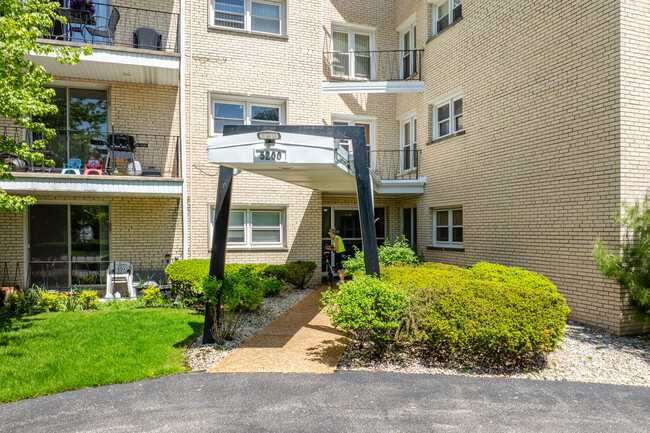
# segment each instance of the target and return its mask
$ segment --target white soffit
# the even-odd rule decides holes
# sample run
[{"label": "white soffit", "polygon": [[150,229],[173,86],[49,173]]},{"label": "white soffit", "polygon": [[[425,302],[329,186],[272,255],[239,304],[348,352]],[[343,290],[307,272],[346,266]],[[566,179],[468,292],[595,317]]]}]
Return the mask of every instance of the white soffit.
[{"label": "white soffit", "polygon": [[421,93],[425,91],[425,81],[369,81],[359,82],[351,81],[349,82],[323,82],[322,87],[322,92],[328,94],[353,94],[386,93]]},{"label": "white soffit", "polygon": [[180,58],[175,56],[160,55],[145,53],[126,52],[93,48],[93,52],[90,56],[81,55],[79,63],[73,66],[66,64],[60,64],[53,53],[46,55],[30,55],[26,57],[42,66],[56,77],[77,78],[145,84],[172,86],[179,86]]},{"label": "white soffit", "polygon": [[45,194],[58,193],[67,193],[96,196],[129,196],[133,195],[159,197],[181,197],[183,181],[182,179],[166,179],[120,176],[62,175],[54,173],[32,174],[24,174],[14,173],[15,179],[0,181],[0,188],[14,194],[28,194],[41,193]]}]

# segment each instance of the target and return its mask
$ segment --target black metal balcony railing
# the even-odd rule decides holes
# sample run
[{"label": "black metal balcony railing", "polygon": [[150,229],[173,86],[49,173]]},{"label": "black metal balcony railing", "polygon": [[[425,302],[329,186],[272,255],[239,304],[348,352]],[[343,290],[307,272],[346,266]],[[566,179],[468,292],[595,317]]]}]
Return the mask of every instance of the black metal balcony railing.
[{"label": "black metal balcony railing", "polygon": [[93,2],[94,12],[64,7],[58,8],[58,14],[65,17],[69,23],[55,22],[46,38],[95,45],[104,45],[117,46],[168,52],[179,52],[180,22],[180,14],[176,13],[152,10],[116,4],[110,4]]},{"label": "black metal balcony railing", "polygon": [[372,170],[379,179],[385,180],[408,179],[417,179],[419,176],[419,168],[420,150],[400,149],[402,150],[377,150],[369,151],[370,160],[373,166]]},{"label": "black metal balcony railing", "polygon": [[[73,258],[73,261],[62,260],[38,261],[23,262],[0,262],[0,288],[19,289],[36,285],[47,290],[67,290],[74,285],[96,289],[103,289],[106,284],[106,273],[111,261]],[[153,259],[151,260],[123,260],[129,262],[133,265],[134,285],[138,286],[140,282],[154,281],[160,285],[164,285],[168,283],[165,272],[165,267],[172,261],[168,259]],[[25,275],[28,283],[24,286]]]},{"label": "black metal balcony railing", "polygon": [[387,50],[383,51],[323,52],[323,72],[327,82],[340,80],[351,81],[387,81],[422,80],[421,66],[423,50]]},{"label": "black metal balcony railing", "polygon": [[[70,159],[81,159],[82,166],[90,159],[97,159],[102,162],[104,174],[130,174],[155,177],[180,177],[180,140],[178,136],[154,134],[128,133],[110,134],[106,132],[85,130],[56,130],[56,135],[47,141],[45,148],[33,150],[44,154],[45,158],[54,161],[54,166],[50,167],[44,164],[40,166],[29,164],[9,154],[0,154],[0,157],[11,160],[12,168],[16,171],[32,171],[61,172]],[[30,143],[39,138],[36,134],[32,134],[18,127],[2,127],[2,134],[11,137],[17,141],[26,141]],[[141,172],[134,167],[131,160],[138,161]]]}]

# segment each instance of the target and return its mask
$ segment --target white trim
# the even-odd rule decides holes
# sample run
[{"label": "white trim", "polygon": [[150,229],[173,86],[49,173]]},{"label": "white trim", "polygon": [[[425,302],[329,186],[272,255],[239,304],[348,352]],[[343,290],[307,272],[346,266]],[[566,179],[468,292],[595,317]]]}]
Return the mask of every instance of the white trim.
[{"label": "white trim", "polygon": [[[348,114],[342,115],[332,113],[331,116],[331,123],[333,126],[334,122],[344,123],[348,123],[349,126],[355,126],[355,124],[366,124],[370,126],[369,135],[369,143],[366,143],[371,153],[369,162],[371,170],[375,170],[375,154],[373,153],[376,149],[376,118],[367,116],[357,116]],[[353,158],[352,149],[350,146],[349,158],[351,162]]]},{"label": "white trim", "polygon": [[268,124],[277,124],[281,125],[286,124],[286,114],[285,116],[286,107],[284,99],[251,97],[238,97],[234,95],[226,95],[211,93],[209,100],[209,137],[222,136],[222,134],[214,132],[214,103],[239,104],[244,106],[243,121],[245,125],[252,125],[251,108],[254,105],[275,108],[279,108],[279,123],[269,121]]},{"label": "white trim", "polygon": [[[400,129],[399,134],[400,156],[400,173],[407,173],[415,169],[416,157],[416,153],[412,152],[417,150],[417,130],[416,126],[417,120],[416,110],[412,110],[412,111],[402,116],[399,120]],[[407,143],[405,143],[404,128],[407,123],[411,140],[408,144],[409,151],[411,151],[408,170],[405,167],[404,155],[405,147],[407,147]]]},{"label": "white trim", "polygon": [[416,13],[414,12],[399,25],[397,26],[396,31],[396,32],[401,33],[403,33],[407,31],[412,26],[416,24]]},{"label": "white trim", "polygon": [[[428,104],[432,114],[432,124],[433,128],[432,133],[429,138],[435,140],[449,136],[464,130],[465,129],[456,129],[456,125],[454,113],[454,101],[463,100],[462,90],[453,92],[442,98],[439,98],[432,103]],[[447,105],[449,108],[449,117],[446,119],[449,123],[448,128],[448,133],[444,135],[439,135],[439,128],[438,109]],[[461,113],[462,116],[465,113]]]},{"label": "white trim", "polygon": [[[463,211],[463,207],[458,205],[445,208],[436,207],[431,209],[432,213],[432,245],[435,247],[440,247],[463,248],[463,242],[453,242],[453,227],[463,227],[463,240],[464,238],[464,214],[463,217],[463,225],[458,226],[453,224],[453,212],[458,210]],[[448,229],[448,242],[441,242],[437,241],[437,212],[447,212],[448,216],[448,224],[444,227]]]},{"label": "white trim", "polygon": [[62,175],[58,174],[51,174],[39,176],[28,175],[24,176],[14,172],[15,179],[11,181],[0,181],[0,188],[12,193],[30,193],[41,192],[74,193],[103,196],[128,196],[132,195],[143,196],[154,196],[181,197],[183,188],[183,180],[162,178],[158,179],[121,176]]},{"label": "white trim", "polygon": [[322,92],[326,94],[352,94],[389,93],[423,93],[425,90],[425,81],[378,81],[370,82],[366,81],[360,82],[322,82]]},{"label": "white trim", "polygon": [[[364,81],[368,80],[373,81],[375,78],[375,30],[362,29],[363,26],[353,24],[343,25],[333,25],[331,30],[330,51],[333,57],[336,52],[334,48],[334,32],[347,34],[348,40],[347,54],[348,56],[348,75],[336,75],[334,72],[334,63],[332,59],[330,70],[331,77],[342,77],[347,79]],[[369,65],[369,78],[356,77],[355,65],[356,65],[355,49],[356,35],[368,36],[369,40],[369,53],[368,57]]]},{"label": "white trim", "polygon": [[456,90],[436,99],[431,101],[426,104],[431,105],[439,105],[445,102],[450,99],[454,99],[458,97],[463,95],[463,91],[462,88],[457,90]]},{"label": "white trim", "polygon": [[[288,205],[270,205],[252,206],[232,206],[230,210],[229,219],[232,212],[244,212],[244,224],[243,228],[244,234],[244,243],[227,243],[227,250],[287,250],[287,236],[287,219]],[[252,243],[252,236],[253,232],[252,217],[252,212],[272,212],[280,214],[280,223],[279,227],[271,227],[270,229],[280,231],[280,243]],[[209,239],[208,246],[208,250],[211,250],[211,241],[213,236],[215,212],[216,210],[215,205],[208,205],[208,233]]]},{"label": "white trim", "polygon": [[[181,2],[180,7],[180,53],[182,61],[180,63],[180,84],[179,88],[180,108],[180,131],[181,161],[182,178],[186,178],[188,164],[187,157],[186,120],[187,115],[186,110],[186,88],[185,90],[186,82],[185,72],[186,66],[185,61],[185,26],[186,2]],[[181,194],[182,200],[182,259],[189,259],[189,233],[188,226],[189,222],[188,207],[188,192],[187,183],[183,181]]]},{"label": "white trim", "polygon": [[[215,13],[214,4],[215,0],[208,0],[208,28],[215,29],[241,32],[265,36],[286,37],[287,33],[287,0],[243,0],[244,5],[243,24],[243,28],[223,26],[215,24]],[[267,32],[256,30],[252,30],[252,2],[258,3],[275,5],[279,6],[279,33]],[[272,21],[276,20],[268,20]]]},{"label": "white trim", "polygon": [[344,30],[350,30],[362,32],[375,32],[377,27],[373,26],[365,25],[340,21],[331,21],[332,32],[339,29]]},{"label": "white trim", "polygon": [[397,118],[396,120],[400,122],[402,122],[411,118],[416,117],[417,111],[416,109],[410,111],[409,112],[398,117]]}]

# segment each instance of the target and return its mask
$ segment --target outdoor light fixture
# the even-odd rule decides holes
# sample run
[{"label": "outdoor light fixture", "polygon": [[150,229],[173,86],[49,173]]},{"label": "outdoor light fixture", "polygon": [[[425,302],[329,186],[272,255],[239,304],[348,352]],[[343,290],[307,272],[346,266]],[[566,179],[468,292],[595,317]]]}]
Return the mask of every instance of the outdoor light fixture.
[{"label": "outdoor light fixture", "polygon": [[266,145],[274,144],[276,140],[282,139],[281,138],[281,136],[279,132],[275,131],[261,131],[257,133],[257,135],[258,139],[263,140],[264,140]]}]

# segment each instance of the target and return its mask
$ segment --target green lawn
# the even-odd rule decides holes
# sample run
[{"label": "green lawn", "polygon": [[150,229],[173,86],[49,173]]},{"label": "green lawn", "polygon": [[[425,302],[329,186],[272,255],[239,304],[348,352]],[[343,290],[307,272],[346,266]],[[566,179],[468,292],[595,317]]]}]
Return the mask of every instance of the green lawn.
[{"label": "green lawn", "polygon": [[165,309],[138,309],[136,310],[96,311],[65,313],[47,313],[17,318],[0,317],[0,403],[91,386],[144,379],[185,371],[183,353],[187,346],[201,331],[203,324],[203,316],[185,310]]}]

